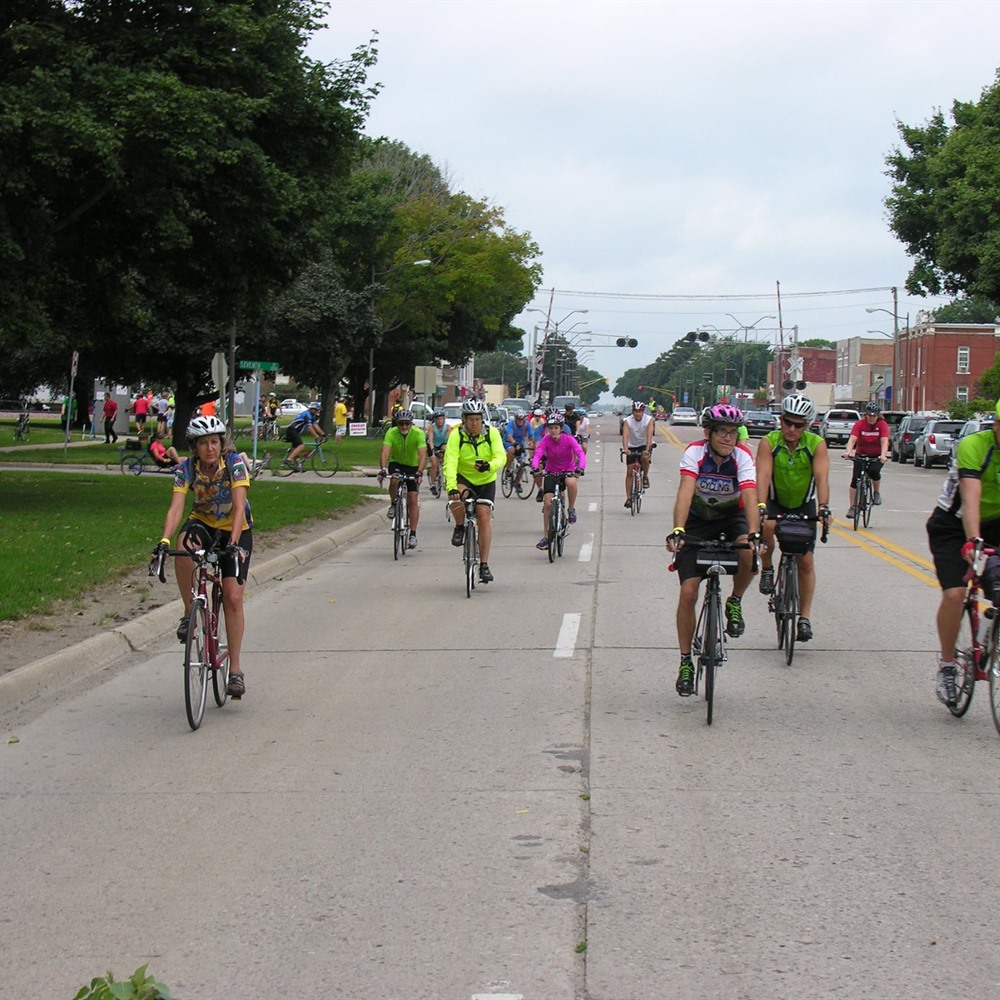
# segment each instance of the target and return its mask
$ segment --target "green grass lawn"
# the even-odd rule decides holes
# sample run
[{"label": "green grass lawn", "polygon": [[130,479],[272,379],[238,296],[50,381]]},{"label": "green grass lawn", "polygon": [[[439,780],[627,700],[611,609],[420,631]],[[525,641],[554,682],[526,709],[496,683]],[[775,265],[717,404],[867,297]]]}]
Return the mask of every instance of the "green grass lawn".
[{"label": "green grass lawn", "polygon": [[[170,478],[165,476],[116,476],[63,473],[0,471],[0,519],[4,541],[4,557],[0,562],[0,619],[7,620],[49,610],[54,600],[78,597],[89,589],[148,562],[151,551],[159,537],[170,494]],[[372,481],[360,479],[314,484],[265,478],[254,483],[249,494],[257,538],[266,537],[266,531],[318,518],[331,518],[365,501],[362,496],[373,489]]]}]

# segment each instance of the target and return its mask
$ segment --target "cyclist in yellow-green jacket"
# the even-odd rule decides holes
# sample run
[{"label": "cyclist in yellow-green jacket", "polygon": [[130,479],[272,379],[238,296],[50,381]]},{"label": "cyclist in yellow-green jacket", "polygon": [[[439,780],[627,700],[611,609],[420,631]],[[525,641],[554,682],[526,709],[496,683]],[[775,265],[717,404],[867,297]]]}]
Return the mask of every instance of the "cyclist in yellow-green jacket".
[{"label": "cyclist in yellow-green jacket", "polygon": [[463,544],[465,511],[461,501],[462,494],[467,491],[477,498],[476,512],[479,536],[480,562],[480,581],[485,584],[494,580],[488,564],[491,540],[491,517],[495,496],[497,475],[506,462],[506,450],[499,430],[485,423],[485,404],[479,399],[466,399],[462,407],[462,423],[451,432],[445,447],[443,470],[452,513],[456,523],[451,542],[457,547]]}]

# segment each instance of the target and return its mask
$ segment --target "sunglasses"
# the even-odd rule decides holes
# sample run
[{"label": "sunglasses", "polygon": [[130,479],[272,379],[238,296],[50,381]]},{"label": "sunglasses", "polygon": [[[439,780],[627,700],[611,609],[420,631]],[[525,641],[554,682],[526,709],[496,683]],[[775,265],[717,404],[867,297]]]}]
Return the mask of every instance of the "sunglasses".
[{"label": "sunglasses", "polygon": [[397,425],[399,427],[408,427],[412,426],[412,422],[406,421],[408,422],[398,422]]},{"label": "sunglasses", "polygon": [[791,428],[798,429],[803,429],[808,425],[803,421],[795,421],[783,416],[782,418],[782,423]]}]

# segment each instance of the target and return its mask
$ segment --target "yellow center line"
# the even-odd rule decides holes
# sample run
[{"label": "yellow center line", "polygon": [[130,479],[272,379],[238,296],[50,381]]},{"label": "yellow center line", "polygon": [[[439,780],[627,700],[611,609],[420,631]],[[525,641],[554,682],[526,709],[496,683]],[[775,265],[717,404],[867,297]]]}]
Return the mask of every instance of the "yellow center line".
[{"label": "yellow center line", "polygon": [[[917,567],[933,568],[933,562],[887,540],[866,529],[861,533],[845,529],[852,528],[850,522],[835,520],[831,526],[831,532],[841,538],[852,543],[921,581],[938,589],[939,585],[936,576]],[[888,553],[892,551],[902,557],[898,559]]]},{"label": "yellow center line", "polygon": [[663,435],[667,442],[677,447],[684,448],[685,446],[672,430],[662,425],[659,425],[655,428]]}]

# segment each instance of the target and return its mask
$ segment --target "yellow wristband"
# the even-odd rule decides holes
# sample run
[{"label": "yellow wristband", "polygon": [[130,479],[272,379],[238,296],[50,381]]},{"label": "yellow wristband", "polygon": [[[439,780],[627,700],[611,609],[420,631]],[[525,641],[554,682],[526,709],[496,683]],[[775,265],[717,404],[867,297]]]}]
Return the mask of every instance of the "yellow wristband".
[{"label": "yellow wristband", "polygon": [[682,527],[674,527],[672,533],[685,533],[685,529]]},{"label": "yellow wristband", "polygon": [[164,537],[160,539],[160,544],[165,544],[169,545],[170,543],[170,538],[168,537]]}]

